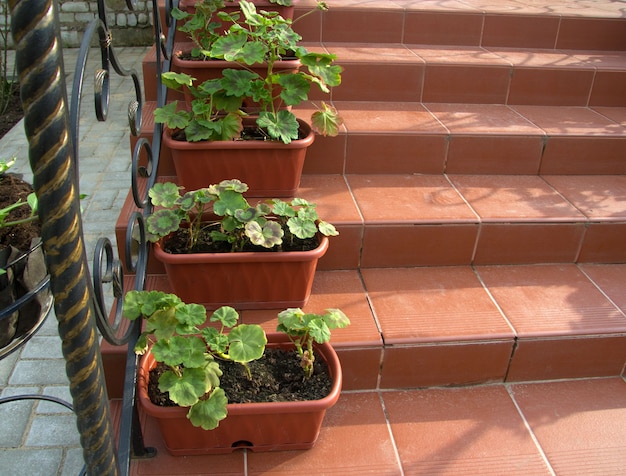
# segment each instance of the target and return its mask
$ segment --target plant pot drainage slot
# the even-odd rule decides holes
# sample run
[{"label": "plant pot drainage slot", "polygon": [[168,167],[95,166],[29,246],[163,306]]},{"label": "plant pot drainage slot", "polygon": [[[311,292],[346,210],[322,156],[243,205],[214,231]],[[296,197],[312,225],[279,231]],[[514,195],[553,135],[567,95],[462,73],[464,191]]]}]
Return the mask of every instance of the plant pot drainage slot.
[{"label": "plant pot drainage slot", "polygon": [[237,441],[232,444],[231,447],[235,449],[244,448],[253,447],[253,443],[249,441],[243,440],[239,440],[241,441]]}]

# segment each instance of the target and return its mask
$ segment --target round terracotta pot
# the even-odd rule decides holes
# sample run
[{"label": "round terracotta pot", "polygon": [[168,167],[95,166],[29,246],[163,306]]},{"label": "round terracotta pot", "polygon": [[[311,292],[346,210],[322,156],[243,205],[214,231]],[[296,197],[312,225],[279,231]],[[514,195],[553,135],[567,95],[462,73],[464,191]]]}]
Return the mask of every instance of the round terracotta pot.
[{"label": "round terracotta pot", "polygon": [[191,142],[179,141],[172,139],[170,130],[166,128],[163,133],[163,145],[170,149],[177,177],[177,183],[188,190],[195,190],[222,181],[236,178],[247,184],[249,188],[246,196],[271,198],[286,197],[293,197],[299,186],[307,149],[314,142],[315,134],[305,121],[298,120],[304,138],[287,144],[277,141],[211,141]]},{"label": "round terracotta pot", "polygon": [[[152,404],[147,393],[147,384],[150,371],[156,364],[151,353],[147,353],[141,360],[138,372],[138,396],[140,408],[157,421],[168,452],[174,456],[229,453],[238,448],[246,448],[256,452],[284,450],[301,450],[311,448],[317,440],[326,411],[336,403],[340,395],[342,383],[342,372],[340,362],[332,346],[328,343],[315,346],[316,355],[326,362],[333,382],[330,393],[322,399],[310,401],[227,404],[228,415],[216,429],[207,431],[193,426],[186,416],[189,409],[180,407],[163,407]],[[290,349],[294,347],[285,334],[269,333],[267,346]]]},{"label": "round terracotta pot", "polygon": [[0,359],[18,349],[30,339],[44,323],[52,308],[53,298],[49,288],[49,278],[40,239],[36,237],[30,250],[23,252],[13,248],[8,248],[2,251],[0,258],[2,266],[7,272],[0,276]]},{"label": "round terracotta pot", "polygon": [[154,257],[163,263],[172,291],[185,302],[202,304],[211,308],[217,308],[223,305],[229,305],[239,309],[274,309],[304,306],[309,298],[318,260],[326,253],[329,245],[328,237],[320,235],[318,248],[308,251],[266,252],[209,253],[172,254],[164,251],[159,241],[154,245]]}]

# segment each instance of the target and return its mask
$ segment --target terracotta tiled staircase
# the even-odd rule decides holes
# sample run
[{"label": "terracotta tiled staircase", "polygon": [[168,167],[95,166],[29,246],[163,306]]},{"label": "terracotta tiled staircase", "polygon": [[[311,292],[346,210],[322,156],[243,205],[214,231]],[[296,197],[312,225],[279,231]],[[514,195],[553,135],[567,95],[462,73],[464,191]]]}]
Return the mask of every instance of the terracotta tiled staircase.
[{"label": "terracotta tiled staircase", "polygon": [[[487,474],[588,474],[619,474],[626,471],[626,385],[621,377],[626,359],[626,39],[626,3],[607,1],[343,0],[330,3],[331,10],[295,23],[309,46],[334,52],[345,69],[342,86],[333,91],[331,100],[346,120],[340,136],[318,139],[308,153],[299,195],[318,203],[320,214],[340,229],[320,267],[307,309],[342,308],[353,324],[332,337],[344,368],[344,395],[325,426],[317,446],[308,452],[260,454],[238,452],[222,457],[172,459],[162,450],[156,460],[132,463],[137,474],[251,474],[293,472],[305,467],[323,474]],[[244,311],[242,319],[274,329],[275,311]],[[592,410],[605,432],[595,440],[584,420]],[[166,289],[166,281],[154,263],[148,285]],[[158,433],[147,419],[148,443],[160,446]],[[143,62],[146,81],[154,73],[151,55]],[[165,152],[159,174],[174,174]],[[119,234],[124,235],[129,209],[120,216]],[[579,431],[587,434],[587,444],[571,443]],[[300,0],[295,17],[314,1]],[[146,94],[149,101],[155,88],[147,81]],[[144,125],[145,134],[151,138],[152,123]]]}]

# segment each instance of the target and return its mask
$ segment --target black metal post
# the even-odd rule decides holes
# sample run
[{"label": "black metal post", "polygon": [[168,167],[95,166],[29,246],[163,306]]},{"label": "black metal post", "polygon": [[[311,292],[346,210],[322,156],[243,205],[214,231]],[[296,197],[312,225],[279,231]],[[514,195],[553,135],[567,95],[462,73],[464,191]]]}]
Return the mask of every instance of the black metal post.
[{"label": "black metal post", "polygon": [[29,158],[34,177],[33,184],[39,199],[39,214],[43,224],[42,234],[51,280],[51,289],[55,299],[55,312],[58,320],[63,352],[87,470],[90,475],[119,475],[113,430],[101,361],[89,280],[89,274],[82,232],[78,191],[72,158],[73,150],[68,124],[67,96],[63,68],[62,53],[58,33],[58,18],[55,5],[52,0],[9,0],[12,32],[16,50],[16,64],[19,77],[21,97],[25,115],[25,130],[29,144]]}]

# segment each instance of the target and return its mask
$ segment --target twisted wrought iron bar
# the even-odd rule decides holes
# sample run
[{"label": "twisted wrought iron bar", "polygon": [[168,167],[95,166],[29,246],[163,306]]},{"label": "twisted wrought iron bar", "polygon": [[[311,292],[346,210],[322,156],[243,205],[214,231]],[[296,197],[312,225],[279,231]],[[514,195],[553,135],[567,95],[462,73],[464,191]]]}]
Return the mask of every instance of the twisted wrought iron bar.
[{"label": "twisted wrought iron bar", "polygon": [[29,158],[34,177],[33,184],[39,198],[42,235],[48,268],[51,276],[50,286],[55,299],[55,307],[70,386],[87,472],[93,475],[119,475],[112,424],[105,384],[93,310],[90,304],[89,274],[82,234],[79,199],[72,157],[73,150],[68,121],[66,89],[64,80],[62,54],[58,36],[58,20],[55,7],[51,0],[9,0],[12,33],[16,49],[16,68],[19,75],[20,91],[24,112],[24,125],[29,144]]}]

